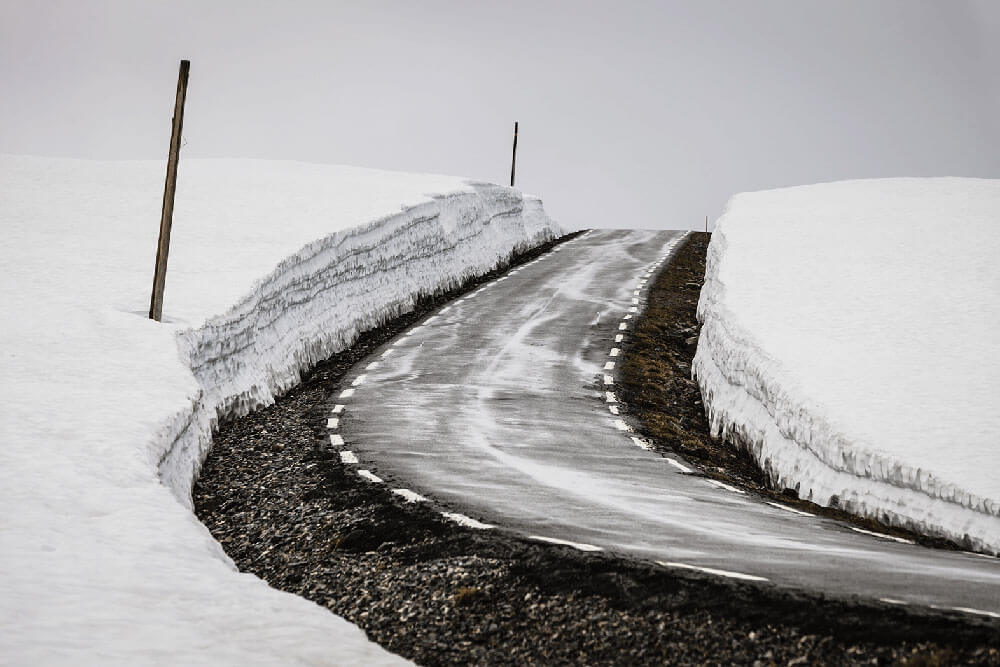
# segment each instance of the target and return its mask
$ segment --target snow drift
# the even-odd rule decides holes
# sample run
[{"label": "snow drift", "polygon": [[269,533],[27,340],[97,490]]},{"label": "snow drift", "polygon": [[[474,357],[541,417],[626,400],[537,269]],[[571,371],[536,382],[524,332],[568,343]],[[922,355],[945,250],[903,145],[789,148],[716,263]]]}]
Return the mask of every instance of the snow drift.
[{"label": "snow drift", "polygon": [[776,486],[796,488],[801,497],[932,535],[944,536],[989,553],[1000,552],[1000,413],[994,404],[1000,393],[1000,263],[1000,180],[941,178],[841,182],[737,195],[732,199],[713,236],[698,311],[703,327],[693,367],[705,400],[714,433],[749,449]]},{"label": "snow drift", "polygon": [[209,445],[213,423],[272,401],[316,361],[350,344],[359,332],[410,308],[417,295],[443,289],[494,267],[515,250],[543,242],[559,232],[537,201],[511,189],[442,177],[285,162],[187,160],[181,165],[162,325],[146,320],[164,169],[163,162],[98,162],[4,156],[0,158],[0,217],[5,238],[0,247],[0,305],[6,322],[0,330],[0,571],[0,656],[16,664],[95,661],[105,664],[386,664],[399,660],[367,640],[359,629],[309,601],[271,589],[254,576],[239,573],[189,509],[191,484]]}]

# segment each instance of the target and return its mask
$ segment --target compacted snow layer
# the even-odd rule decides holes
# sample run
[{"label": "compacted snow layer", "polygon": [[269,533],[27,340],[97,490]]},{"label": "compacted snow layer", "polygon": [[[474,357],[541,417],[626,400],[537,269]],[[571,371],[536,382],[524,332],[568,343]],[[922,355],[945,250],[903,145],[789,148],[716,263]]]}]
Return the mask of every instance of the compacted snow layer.
[{"label": "compacted snow layer", "polygon": [[996,407],[1000,381],[1000,180],[941,178],[842,182],[736,195],[719,222],[710,244],[705,283],[698,308],[703,327],[693,368],[706,402],[714,432],[750,449],[776,486],[797,488],[802,497],[929,534],[949,537],[994,554],[1000,551],[1000,414]]},{"label": "compacted snow layer", "polygon": [[246,413],[298,382],[299,374],[316,361],[349,345],[359,332],[408,309],[419,294],[443,289],[490,269],[513,251],[550,239],[558,232],[537,201],[509,188],[440,177],[285,162],[182,160],[166,289],[163,325],[146,320],[164,172],[163,162],[97,162],[4,156],[0,157],[0,313],[0,411],[0,657],[17,664],[91,661],[103,664],[382,664],[399,660],[366,640],[361,630],[302,598],[273,590],[254,576],[239,573],[190,510],[190,490],[217,419]]}]

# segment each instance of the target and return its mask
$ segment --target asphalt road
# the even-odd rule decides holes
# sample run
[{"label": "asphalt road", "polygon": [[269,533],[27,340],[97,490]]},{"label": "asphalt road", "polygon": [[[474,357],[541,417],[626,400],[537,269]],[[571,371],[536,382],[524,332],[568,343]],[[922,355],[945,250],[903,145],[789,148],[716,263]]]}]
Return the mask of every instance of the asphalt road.
[{"label": "asphalt road", "polygon": [[832,520],[803,514],[709,482],[680,459],[646,451],[630,431],[627,417],[615,415],[614,356],[644,301],[647,280],[682,234],[677,232],[595,231],[574,240],[436,312],[354,369],[350,389],[332,398],[329,433],[343,460],[375,483],[387,482],[415,501],[425,497],[444,510],[529,536],[623,553],[663,564],[832,594],[957,609],[1000,617],[1000,561],[971,554],[935,550],[863,533]]}]

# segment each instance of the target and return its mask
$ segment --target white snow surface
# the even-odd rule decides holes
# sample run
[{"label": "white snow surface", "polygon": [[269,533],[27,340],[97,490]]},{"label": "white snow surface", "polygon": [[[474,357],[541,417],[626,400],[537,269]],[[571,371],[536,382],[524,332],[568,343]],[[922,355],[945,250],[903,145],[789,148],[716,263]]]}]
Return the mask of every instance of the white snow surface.
[{"label": "white snow surface", "polygon": [[164,162],[103,162],[0,156],[0,313],[0,599],[0,662],[15,664],[389,664],[401,661],[366,639],[361,630],[305,599],[272,589],[254,576],[239,573],[190,510],[190,490],[217,419],[254,410],[296,383],[303,368],[349,345],[358,333],[409,309],[418,294],[442,289],[489,270],[515,250],[537,244],[560,233],[537,201],[512,189],[447,177],[394,173],[347,167],[244,160],[181,160],[162,325],[146,320],[165,169]]},{"label": "white snow surface", "polygon": [[835,495],[840,505],[853,512],[926,533],[964,541],[968,546],[996,554],[1000,545],[1000,379],[1000,180],[949,178],[903,178],[830,183],[737,195],[731,200],[713,235],[698,312],[703,325],[693,369],[706,401],[713,431],[749,448],[778,486],[797,488],[801,496],[827,506]]}]

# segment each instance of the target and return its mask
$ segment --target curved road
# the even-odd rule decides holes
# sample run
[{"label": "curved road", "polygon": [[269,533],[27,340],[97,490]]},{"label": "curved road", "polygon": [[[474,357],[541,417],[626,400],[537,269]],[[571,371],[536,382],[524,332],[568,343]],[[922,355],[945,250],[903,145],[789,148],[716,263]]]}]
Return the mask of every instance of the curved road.
[{"label": "curved road", "polygon": [[375,483],[385,478],[413,501],[426,496],[443,508],[530,536],[569,543],[584,549],[606,549],[660,562],[666,567],[683,567],[843,596],[855,595],[908,604],[932,605],[1000,617],[1000,561],[970,554],[933,550],[857,531],[849,526],[768,503],[733,489],[714,485],[680,460],[644,450],[616,409],[613,381],[619,345],[643,301],[647,280],[682,236],[681,232],[591,231],[438,311],[354,370],[352,386],[336,398],[328,426],[342,459]]}]

